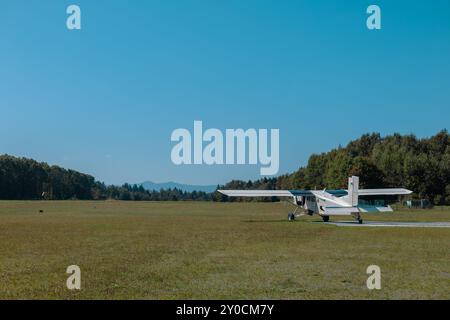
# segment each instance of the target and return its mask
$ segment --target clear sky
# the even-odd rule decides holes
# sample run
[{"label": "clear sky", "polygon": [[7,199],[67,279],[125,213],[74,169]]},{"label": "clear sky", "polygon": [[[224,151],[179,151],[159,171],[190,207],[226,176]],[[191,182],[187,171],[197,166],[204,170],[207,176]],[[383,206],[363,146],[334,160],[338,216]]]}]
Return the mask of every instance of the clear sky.
[{"label": "clear sky", "polygon": [[[175,166],[170,159],[172,131],[177,128],[192,129],[194,120],[202,120],[206,128],[280,128],[280,173],[290,172],[305,164],[310,154],[326,151],[368,132],[415,134],[420,137],[429,136],[450,125],[450,0],[418,1],[303,1],[227,0],[101,1],[97,0],[47,1],[1,0],[0,11],[0,152],[28,157],[88,173],[107,183],[140,182],[146,180],[204,184],[223,183],[231,179],[259,179],[259,166]],[[66,27],[66,7],[71,4],[80,5],[82,14],[82,30],[69,31]],[[380,5],[382,12],[382,30],[371,31],[366,28],[366,8],[371,4]]]}]

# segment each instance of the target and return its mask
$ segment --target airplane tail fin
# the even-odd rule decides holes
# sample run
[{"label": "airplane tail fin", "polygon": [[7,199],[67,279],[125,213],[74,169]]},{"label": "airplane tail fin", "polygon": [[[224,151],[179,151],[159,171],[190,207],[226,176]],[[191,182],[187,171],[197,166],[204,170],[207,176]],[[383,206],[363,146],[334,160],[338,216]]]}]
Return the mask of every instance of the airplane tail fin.
[{"label": "airplane tail fin", "polygon": [[359,181],[359,177],[355,176],[353,176],[348,179],[348,195],[351,206],[357,206],[358,204],[358,199]]}]

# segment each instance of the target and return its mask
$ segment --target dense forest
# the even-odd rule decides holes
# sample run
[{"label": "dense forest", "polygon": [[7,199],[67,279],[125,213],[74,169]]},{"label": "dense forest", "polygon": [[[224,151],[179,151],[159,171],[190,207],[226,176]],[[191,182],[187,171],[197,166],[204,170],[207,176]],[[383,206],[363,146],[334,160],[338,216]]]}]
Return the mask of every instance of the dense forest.
[{"label": "dense forest", "polygon": [[414,197],[427,199],[436,204],[450,204],[450,138],[447,131],[443,130],[434,136],[424,139],[419,139],[412,135],[405,135],[395,134],[390,136],[382,137],[378,133],[366,134],[358,139],[351,142],[345,147],[339,147],[326,153],[316,154],[311,156],[306,167],[299,168],[296,172],[270,179],[266,178],[256,181],[232,181],[223,186],[224,189],[324,189],[347,188],[347,180],[349,176],[356,175],[360,177],[360,188],[402,187],[415,191]]},{"label": "dense forest", "polygon": [[177,200],[211,200],[213,195],[202,192],[185,192],[175,189],[152,191],[145,190],[142,186],[126,184],[119,186],[111,185],[107,186],[103,183],[96,181],[92,176],[72,170],[68,170],[57,166],[49,166],[48,164],[25,158],[19,158],[3,154],[0,158],[0,199],[17,200],[33,200],[37,199],[58,200],[78,199],[81,200],[104,200],[108,199],[123,200],[141,200],[154,201]]},{"label": "dense forest", "polygon": [[[421,140],[412,135],[394,135],[382,137],[378,133],[366,134],[344,147],[340,147],[325,153],[312,155],[309,159],[307,166],[299,168],[296,172],[273,178],[265,178],[249,182],[234,180],[219,188],[232,189],[303,189],[346,188],[348,175],[359,175],[361,188],[404,187],[414,191],[414,197],[428,199],[436,204],[450,204],[450,138],[447,131],[443,130],[434,136]],[[24,158],[2,155],[0,159],[0,199],[63,199],[102,200],[106,199],[163,201],[170,200],[231,201],[219,193],[185,192],[175,189],[149,191],[138,185],[107,186],[89,175]],[[275,199],[263,199],[267,201],[275,201]]]}]

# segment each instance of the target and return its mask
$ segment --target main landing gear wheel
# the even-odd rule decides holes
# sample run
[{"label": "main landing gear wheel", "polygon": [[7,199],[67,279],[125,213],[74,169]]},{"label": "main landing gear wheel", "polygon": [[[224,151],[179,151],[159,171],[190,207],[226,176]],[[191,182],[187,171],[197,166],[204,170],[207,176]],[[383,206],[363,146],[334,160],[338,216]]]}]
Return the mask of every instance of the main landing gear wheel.
[{"label": "main landing gear wheel", "polygon": [[288,216],[288,220],[290,221],[294,221],[295,219],[295,214],[293,213],[289,213]]},{"label": "main landing gear wheel", "polygon": [[322,218],[324,222],[328,222],[329,220],[329,216],[322,216]]}]

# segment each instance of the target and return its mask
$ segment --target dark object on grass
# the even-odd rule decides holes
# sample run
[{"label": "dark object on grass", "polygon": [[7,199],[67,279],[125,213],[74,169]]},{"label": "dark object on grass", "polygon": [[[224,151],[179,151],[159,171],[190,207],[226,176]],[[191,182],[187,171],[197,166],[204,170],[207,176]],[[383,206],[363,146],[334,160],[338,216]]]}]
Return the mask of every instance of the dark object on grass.
[{"label": "dark object on grass", "polygon": [[39,213],[43,213],[45,211],[41,209],[40,208]]}]

